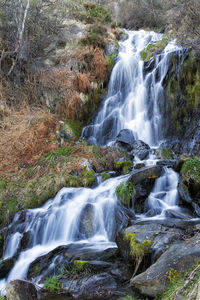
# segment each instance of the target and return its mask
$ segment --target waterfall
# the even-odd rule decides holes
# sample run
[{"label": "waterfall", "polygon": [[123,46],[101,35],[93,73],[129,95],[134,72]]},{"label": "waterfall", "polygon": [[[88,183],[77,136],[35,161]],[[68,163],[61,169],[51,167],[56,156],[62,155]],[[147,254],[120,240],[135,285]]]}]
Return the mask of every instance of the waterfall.
[{"label": "waterfall", "polygon": [[[162,134],[161,130],[162,122],[161,114],[159,108],[160,101],[164,101],[163,81],[168,71],[170,61],[171,53],[177,51],[181,52],[181,48],[175,44],[175,40],[169,43],[162,53],[153,58],[146,64],[141,59],[141,52],[148,44],[157,42],[162,39],[162,34],[142,30],[138,31],[127,31],[128,37],[126,41],[120,43],[120,49],[118,57],[112,73],[109,85],[108,95],[101,109],[95,119],[94,123],[84,128],[82,135],[92,143],[102,145],[108,144],[115,141],[117,135],[121,129],[127,128],[132,130],[136,138],[142,140],[151,146],[156,146],[162,139]],[[146,72],[144,67],[146,67]]]},{"label": "waterfall", "polygon": [[[0,290],[4,290],[7,282],[14,279],[22,279],[26,278],[29,266],[36,258],[47,253],[60,245],[66,245],[70,243],[92,243],[97,247],[115,247],[114,236],[116,231],[115,212],[117,208],[117,199],[115,193],[115,189],[121,182],[125,182],[130,176],[126,175],[106,180],[93,189],[79,188],[63,188],[54,199],[49,200],[43,207],[26,211],[24,218],[20,219],[20,213],[16,214],[8,229],[9,234],[6,243],[5,258],[16,256],[17,261],[7,278],[0,281]],[[162,35],[157,33],[141,31],[127,31],[128,39],[120,42],[120,49],[109,83],[108,95],[96,117],[94,123],[84,128],[82,135],[92,143],[102,145],[106,145],[114,142],[120,130],[126,128],[132,130],[136,139],[142,140],[152,147],[158,146],[163,137],[161,132],[162,122],[160,107],[160,102],[164,101],[163,81],[168,71],[171,53],[182,51],[172,40],[161,53],[147,62],[141,61],[141,51],[150,43],[154,43],[162,39]],[[179,211],[177,190],[178,176],[172,169],[165,168],[161,177],[157,180],[153,189],[147,200],[148,214],[139,217],[147,218],[151,217],[158,218],[165,218],[169,216],[169,211]],[[20,243],[25,233],[28,237],[27,247],[20,252]],[[89,228],[84,227],[85,217],[89,223]],[[146,162],[149,164],[154,163],[154,157],[151,157],[151,161]]]}]

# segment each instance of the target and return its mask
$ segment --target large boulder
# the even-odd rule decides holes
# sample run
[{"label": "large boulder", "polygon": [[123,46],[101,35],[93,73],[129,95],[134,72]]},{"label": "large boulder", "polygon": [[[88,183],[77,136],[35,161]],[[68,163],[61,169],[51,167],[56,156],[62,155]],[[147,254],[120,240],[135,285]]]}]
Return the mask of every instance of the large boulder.
[{"label": "large boulder", "polygon": [[143,160],[149,156],[149,153],[150,149],[149,145],[140,140],[135,140],[137,141],[134,141],[132,145],[133,149],[130,154],[134,157],[136,156],[139,157],[140,160]]},{"label": "large boulder", "polygon": [[38,300],[37,293],[37,291],[33,283],[27,281],[21,280],[15,280],[10,282],[9,282],[6,287],[7,297],[10,300]]},{"label": "large boulder", "polygon": [[131,181],[135,184],[139,183],[147,179],[151,179],[151,178],[155,179],[159,177],[160,177],[163,168],[161,167],[163,166],[152,166],[148,167],[145,167],[135,171],[132,173],[130,178],[129,181]]},{"label": "large boulder", "polygon": [[189,239],[183,241],[179,241],[175,243],[165,252],[161,256],[155,263],[144,272],[136,276],[131,279],[130,283],[133,289],[137,289],[144,295],[152,297],[156,297],[163,293],[166,290],[169,279],[168,277],[171,269],[181,272],[187,270],[195,264],[199,260],[200,254],[200,234],[198,234]]},{"label": "large boulder", "polygon": [[135,142],[135,138],[133,132],[129,129],[124,129],[122,130],[121,130],[117,136],[116,141],[118,145],[122,148],[127,149],[125,150],[131,151],[133,148],[133,143]]}]

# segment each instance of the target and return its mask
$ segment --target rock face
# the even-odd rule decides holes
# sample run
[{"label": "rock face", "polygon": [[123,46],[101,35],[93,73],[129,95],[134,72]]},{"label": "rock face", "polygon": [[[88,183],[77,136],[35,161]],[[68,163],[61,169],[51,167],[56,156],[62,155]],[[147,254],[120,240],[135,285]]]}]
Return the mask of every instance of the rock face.
[{"label": "rock face", "polygon": [[174,150],[181,153],[200,154],[200,123],[199,119],[200,103],[200,94],[199,83],[200,67],[199,52],[190,50],[183,54],[186,57],[180,67],[180,65],[178,57],[179,53],[171,55],[171,65],[164,81],[165,93],[165,100],[162,107],[164,136],[170,140]]},{"label": "rock face", "polygon": [[188,270],[192,266],[197,262],[200,256],[200,234],[198,234],[193,237],[185,241],[179,241],[174,244],[163,254],[161,256],[153,265],[144,272],[131,279],[130,283],[133,289],[137,289],[143,294],[148,296],[153,297],[157,296],[161,294],[166,290],[166,286],[168,282],[168,276],[171,268],[178,271]]},{"label": "rock face", "polygon": [[6,287],[7,297],[10,300],[38,300],[37,293],[35,286],[31,282],[20,280],[16,280],[9,282]]}]

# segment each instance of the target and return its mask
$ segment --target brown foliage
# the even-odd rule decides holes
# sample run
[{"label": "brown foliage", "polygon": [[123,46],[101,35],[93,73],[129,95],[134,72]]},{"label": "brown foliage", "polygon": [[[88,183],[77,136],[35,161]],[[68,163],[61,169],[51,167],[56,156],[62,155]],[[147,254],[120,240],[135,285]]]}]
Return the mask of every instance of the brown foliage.
[{"label": "brown foliage", "polygon": [[89,79],[90,77],[90,73],[79,73],[77,76],[77,87],[80,92],[85,93],[89,93],[89,92],[91,88]]},{"label": "brown foliage", "polygon": [[54,141],[56,140],[56,128],[59,126],[55,118],[47,112],[43,110],[32,110],[28,107],[24,107],[18,111],[10,110],[8,115],[4,117],[1,123],[0,134],[0,175],[7,173],[11,173],[17,171],[21,167],[27,166],[33,164],[40,157],[45,153],[58,148]]}]

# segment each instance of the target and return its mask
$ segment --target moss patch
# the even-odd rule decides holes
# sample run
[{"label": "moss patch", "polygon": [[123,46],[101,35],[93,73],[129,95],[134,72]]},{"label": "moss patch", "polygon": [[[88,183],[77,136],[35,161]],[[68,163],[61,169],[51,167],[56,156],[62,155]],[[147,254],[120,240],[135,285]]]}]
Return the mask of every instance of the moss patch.
[{"label": "moss patch", "polygon": [[136,239],[136,234],[131,232],[126,232],[125,235],[125,240],[127,240],[130,244],[130,253],[131,257],[135,260],[135,268],[133,276],[137,273],[139,267],[144,257],[144,256],[148,254],[153,242],[149,240],[145,240],[141,243],[137,242]]},{"label": "moss patch", "polygon": [[145,61],[149,61],[147,60],[151,59],[155,52],[160,51],[162,51],[167,45],[169,40],[168,37],[163,37],[163,39],[153,44],[154,43],[149,44],[142,52],[141,55],[141,59]]},{"label": "moss patch", "polygon": [[188,183],[192,182],[191,181],[198,185],[200,185],[200,158],[196,158],[198,159],[189,160],[184,163],[181,169],[181,173],[183,180],[184,181]]},{"label": "moss patch", "polygon": [[133,165],[132,161],[117,161],[116,164],[116,169],[120,172],[118,173],[124,174],[128,174],[132,169]]},{"label": "moss patch", "polygon": [[109,173],[103,173],[101,174],[102,178],[102,182],[103,182],[111,177]]},{"label": "moss patch", "polygon": [[134,196],[135,192],[134,188],[134,184],[131,182],[127,182],[129,183],[121,183],[118,187],[117,185],[116,192],[115,190],[118,199],[121,203],[123,205],[127,207],[128,208],[130,208],[132,203],[132,200]]}]

